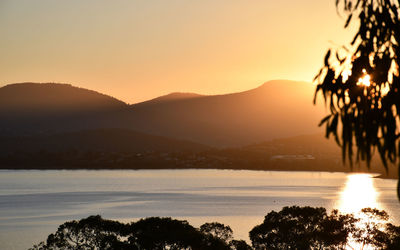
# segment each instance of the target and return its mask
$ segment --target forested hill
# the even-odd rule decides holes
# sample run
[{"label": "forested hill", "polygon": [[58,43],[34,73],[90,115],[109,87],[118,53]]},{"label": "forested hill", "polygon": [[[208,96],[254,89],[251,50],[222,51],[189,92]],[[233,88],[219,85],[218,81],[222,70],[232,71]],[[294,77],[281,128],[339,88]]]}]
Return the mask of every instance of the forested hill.
[{"label": "forested hill", "polygon": [[9,113],[39,115],[51,113],[68,112],[88,112],[112,110],[126,106],[127,104],[115,98],[87,89],[75,87],[69,84],[43,83],[19,83],[17,84],[11,84],[0,88],[0,112]]},{"label": "forested hill", "polygon": [[192,142],[151,135],[146,134],[126,129],[96,129],[92,130],[85,130],[74,132],[69,132],[51,135],[44,135],[22,136],[17,137],[5,136],[0,136],[0,154],[6,154],[18,152],[30,153],[47,152],[65,152],[69,151],[84,152],[129,153],[160,152],[197,152],[210,149],[210,147],[200,144]]},{"label": "forested hill", "polygon": [[194,142],[215,147],[224,147],[241,146],[273,139],[321,132],[318,123],[324,115],[324,109],[322,105],[316,107],[312,104],[314,89],[312,84],[301,82],[278,80],[268,82],[257,88],[242,92],[222,95],[204,96],[191,93],[174,93],[156,98],[139,104],[129,105],[112,97],[93,91],[76,87],[66,84],[47,83],[43,84],[31,83],[12,84],[0,88],[0,135],[7,136],[21,136],[44,135],[95,129],[119,128],[133,130],[138,132]]},{"label": "forested hill", "polygon": [[132,111],[129,117],[130,123],[135,130],[142,131],[152,134],[157,134],[194,141],[213,146],[240,146],[272,139],[306,134],[317,133],[321,131],[318,127],[319,120],[325,115],[323,104],[317,107],[313,105],[314,86],[310,83],[278,80],[268,82],[252,90],[231,94],[208,96],[196,96],[168,102],[156,103],[142,103],[138,105],[132,105]]}]

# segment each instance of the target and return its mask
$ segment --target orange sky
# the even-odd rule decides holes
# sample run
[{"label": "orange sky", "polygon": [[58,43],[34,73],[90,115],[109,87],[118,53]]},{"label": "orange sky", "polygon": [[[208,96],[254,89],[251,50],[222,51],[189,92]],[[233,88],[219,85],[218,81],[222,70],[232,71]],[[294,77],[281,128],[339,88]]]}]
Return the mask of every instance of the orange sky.
[{"label": "orange sky", "polygon": [[322,65],[327,48],[347,43],[351,40],[351,32],[343,30],[344,20],[337,15],[333,0],[241,0],[204,0],[200,1],[174,0],[112,0],[71,0],[65,1],[43,0],[1,0],[0,5],[0,86],[11,83],[31,81],[36,82],[63,82],[109,94],[130,103],[138,102],[175,91],[217,94],[241,91],[253,88],[269,80],[284,79],[311,81]]}]

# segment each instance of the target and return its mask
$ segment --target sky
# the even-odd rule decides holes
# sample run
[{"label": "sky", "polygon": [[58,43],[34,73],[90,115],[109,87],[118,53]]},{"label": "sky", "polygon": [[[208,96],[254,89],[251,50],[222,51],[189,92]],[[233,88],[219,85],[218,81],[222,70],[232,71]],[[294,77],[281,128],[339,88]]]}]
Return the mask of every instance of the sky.
[{"label": "sky", "polygon": [[129,103],[135,103],[173,92],[192,92],[202,94],[219,94],[243,91],[254,88],[270,80],[281,79],[306,81],[310,82],[321,67],[327,49],[349,43],[353,33],[343,28],[345,20],[336,13],[335,0],[205,0],[199,1],[177,0],[71,0],[65,1],[43,0],[0,0],[0,86],[21,82],[50,82],[69,83],[73,85],[98,91],[115,97]]}]

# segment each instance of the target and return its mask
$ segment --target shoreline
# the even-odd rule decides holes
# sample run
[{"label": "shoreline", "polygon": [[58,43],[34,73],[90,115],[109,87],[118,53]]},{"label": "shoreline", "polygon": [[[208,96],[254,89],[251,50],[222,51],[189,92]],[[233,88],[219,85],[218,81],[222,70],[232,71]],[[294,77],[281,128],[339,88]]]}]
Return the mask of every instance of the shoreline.
[{"label": "shoreline", "polygon": [[53,167],[54,168],[46,167],[28,167],[30,168],[23,167],[19,168],[15,168],[0,167],[0,171],[4,170],[11,171],[19,171],[17,170],[25,171],[29,170],[42,171],[55,171],[59,170],[66,171],[78,171],[83,170],[90,171],[113,170],[117,171],[124,170],[131,170],[135,171],[144,170],[223,170],[246,171],[262,171],[285,172],[318,172],[333,173],[356,174],[366,174],[375,175],[371,177],[374,178],[385,179],[392,180],[398,180],[398,178],[392,175],[388,175],[383,173],[376,172],[362,171],[355,171],[350,169],[349,171],[344,170],[344,171],[331,170],[319,169],[288,169],[266,168],[262,169],[258,168],[200,168],[162,168],[158,167],[136,168],[127,168],[119,167],[111,168],[107,167],[101,168],[98,167],[86,168],[79,167],[75,168]]}]

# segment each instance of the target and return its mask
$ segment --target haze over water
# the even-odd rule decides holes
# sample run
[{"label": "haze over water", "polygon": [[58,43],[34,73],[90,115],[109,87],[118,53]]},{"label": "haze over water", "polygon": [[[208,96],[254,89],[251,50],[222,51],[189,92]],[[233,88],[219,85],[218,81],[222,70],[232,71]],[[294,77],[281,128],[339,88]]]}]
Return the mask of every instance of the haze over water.
[{"label": "haze over water", "polygon": [[231,170],[164,170],[114,171],[110,170],[92,171],[81,170],[77,171],[19,171],[3,170],[0,176],[0,244],[9,249],[25,249],[45,239],[48,234],[56,231],[58,226],[68,220],[79,219],[96,214],[101,214],[104,218],[121,220],[126,222],[149,216],[166,216],[187,220],[196,227],[206,222],[217,221],[231,226],[237,239],[248,239],[248,233],[252,227],[262,222],[264,216],[272,210],[278,211],[284,206],[298,205],[303,206],[323,206],[329,211],[335,207],[344,212],[355,212],[366,205],[386,210],[396,224],[400,220],[399,206],[395,193],[396,187],[395,180],[386,180],[372,177],[372,175],[316,172],[237,171]]}]

